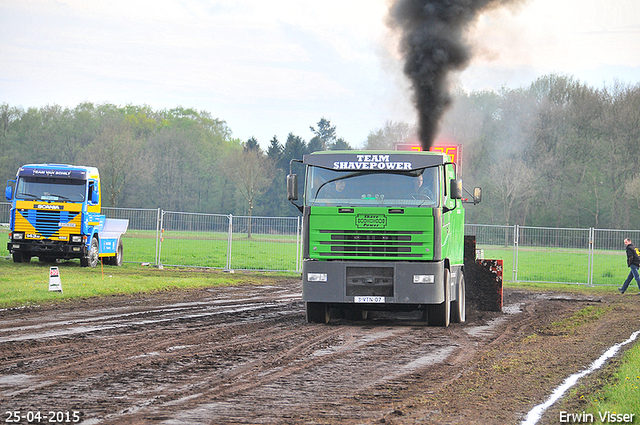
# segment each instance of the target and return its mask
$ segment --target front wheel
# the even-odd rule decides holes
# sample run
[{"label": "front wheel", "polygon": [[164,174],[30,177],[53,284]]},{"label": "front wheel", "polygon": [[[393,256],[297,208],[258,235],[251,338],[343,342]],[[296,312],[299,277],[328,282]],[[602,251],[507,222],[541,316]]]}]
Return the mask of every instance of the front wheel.
[{"label": "front wheel", "polygon": [[12,253],[12,256],[14,263],[29,263],[31,259],[31,255],[29,253],[20,251],[16,251]]},{"label": "front wheel", "polygon": [[329,311],[329,307],[324,303],[310,302],[306,302],[306,318],[308,323],[328,323],[330,318]]},{"label": "front wheel", "polygon": [[448,327],[450,323],[451,306],[450,297],[450,272],[448,269],[444,269],[444,303],[433,305],[427,305],[428,326],[435,326]]},{"label": "front wheel", "polygon": [[348,308],[344,310],[346,320],[354,321],[367,320],[368,318],[368,312],[369,311],[356,309]]},{"label": "front wheel", "polygon": [[86,255],[80,259],[81,265],[83,267],[92,267],[92,268],[96,267],[99,261],[99,244],[98,239],[94,237],[91,242],[90,248]]}]

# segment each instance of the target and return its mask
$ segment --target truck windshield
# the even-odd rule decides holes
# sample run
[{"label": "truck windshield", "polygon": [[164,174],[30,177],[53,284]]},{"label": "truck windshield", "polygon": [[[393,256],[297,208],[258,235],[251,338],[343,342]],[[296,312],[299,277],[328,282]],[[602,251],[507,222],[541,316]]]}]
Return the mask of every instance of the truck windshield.
[{"label": "truck windshield", "polygon": [[376,206],[380,205],[395,207],[438,207],[439,191],[438,167],[402,172],[358,171],[337,171],[314,166],[309,166],[307,170],[305,194],[305,204],[309,206]]},{"label": "truck windshield", "polygon": [[40,177],[20,177],[16,189],[16,199],[32,200],[78,202],[84,202],[86,191],[86,180],[62,178]]}]

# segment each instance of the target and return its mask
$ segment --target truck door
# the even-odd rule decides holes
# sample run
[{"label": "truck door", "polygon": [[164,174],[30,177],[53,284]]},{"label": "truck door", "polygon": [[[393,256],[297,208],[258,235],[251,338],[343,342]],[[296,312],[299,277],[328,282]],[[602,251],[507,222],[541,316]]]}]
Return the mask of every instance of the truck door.
[{"label": "truck door", "polygon": [[87,212],[93,212],[100,213],[100,188],[99,181],[91,178],[88,182],[87,195]]},{"label": "truck door", "polygon": [[456,167],[452,164],[445,164],[444,171],[445,176],[444,181],[444,191],[445,195],[443,205],[444,205],[443,212],[443,258],[448,258],[452,264],[461,264],[463,261],[464,221],[464,211],[461,200],[453,199],[451,195],[451,184],[456,178]]}]

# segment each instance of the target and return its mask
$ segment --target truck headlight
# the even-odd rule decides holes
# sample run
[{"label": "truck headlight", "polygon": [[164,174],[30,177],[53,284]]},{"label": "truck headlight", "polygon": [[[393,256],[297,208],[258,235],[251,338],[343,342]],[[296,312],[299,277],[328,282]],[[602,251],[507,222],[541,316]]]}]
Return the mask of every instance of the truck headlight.
[{"label": "truck headlight", "polygon": [[82,241],[82,235],[71,235],[71,242],[74,243],[81,243]]},{"label": "truck headlight", "polygon": [[307,273],[307,281],[312,282],[327,282],[327,274],[325,273]]},{"label": "truck headlight", "polygon": [[435,283],[435,276],[433,275],[413,275],[413,283],[416,284],[431,284]]},{"label": "truck headlight", "polygon": [[13,240],[24,240],[24,233],[22,232],[13,232],[12,237]]}]

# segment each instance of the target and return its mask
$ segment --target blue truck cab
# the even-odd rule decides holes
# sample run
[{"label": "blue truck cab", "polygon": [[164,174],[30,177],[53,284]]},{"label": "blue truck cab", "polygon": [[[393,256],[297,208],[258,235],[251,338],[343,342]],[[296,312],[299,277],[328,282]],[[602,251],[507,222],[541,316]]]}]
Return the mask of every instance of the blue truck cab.
[{"label": "blue truck cab", "polygon": [[102,260],[104,264],[121,265],[123,258],[122,236],[128,228],[128,220],[108,219],[101,212],[101,192],[99,170],[94,167],[59,164],[29,164],[19,168],[15,180],[8,180],[5,192],[6,199],[11,202],[9,239],[7,247],[16,263],[29,262],[32,257],[38,257],[42,261],[55,261],[59,259],[79,259],[82,266],[94,267]]}]

